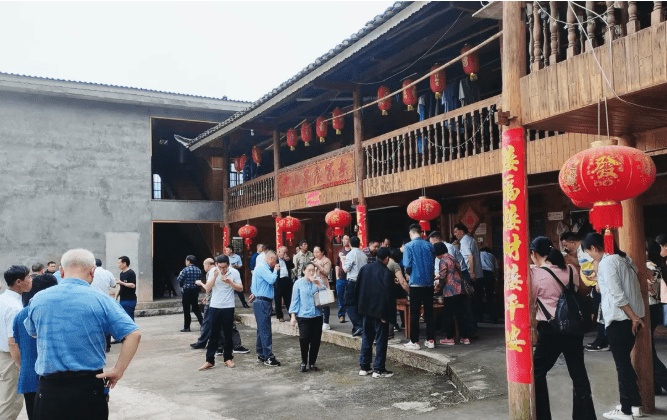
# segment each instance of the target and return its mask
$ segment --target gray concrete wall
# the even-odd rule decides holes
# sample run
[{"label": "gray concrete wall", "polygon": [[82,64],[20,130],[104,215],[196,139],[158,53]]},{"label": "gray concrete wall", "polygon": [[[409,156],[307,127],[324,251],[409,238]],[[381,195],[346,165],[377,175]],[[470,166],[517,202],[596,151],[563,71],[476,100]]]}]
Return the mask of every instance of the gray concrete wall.
[{"label": "gray concrete wall", "polygon": [[153,221],[180,221],[203,222],[223,222],[223,202],[219,201],[192,201],[170,200],[153,200],[150,205],[152,217]]},{"label": "gray concrete wall", "polygon": [[125,232],[138,234],[137,258],[131,264],[138,277],[138,296],[141,301],[152,301],[151,214],[151,170],[149,118],[153,116],[220,121],[229,113],[214,113],[121,104],[4,91],[0,90],[0,224],[0,268],[3,272],[12,264],[30,265],[35,262],[58,261],[64,251],[77,247],[87,248],[104,261],[106,267],[116,272],[116,260],[105,259],[107,233]]}]

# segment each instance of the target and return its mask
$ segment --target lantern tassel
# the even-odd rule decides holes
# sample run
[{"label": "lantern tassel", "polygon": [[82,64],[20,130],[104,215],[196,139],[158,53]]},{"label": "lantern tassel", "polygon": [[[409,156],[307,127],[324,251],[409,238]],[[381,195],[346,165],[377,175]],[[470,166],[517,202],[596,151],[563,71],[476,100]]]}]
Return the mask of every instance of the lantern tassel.
[{"label": "lantern tassel", "polygon": [[435,99],[440,99],[442,96],[442,94],[438,92],[436,92],[435,95]]},{"label": "lantern tassel", "polygon": [[341,133],[342,133],[340,129],[336,129],[336,133],[337,135],[341,135]]},{"label": "lantern tassel", "polygon": [[614,228],[618,228],[623,226],[623,213],[621,203],[611,201],[609,202],[599,202],[595,204],[589,215],[589,219],[595,230],[599,231],[603,229]]},{"label": "lantern tassel", "polygon": [[324,143],[325,141],[325,137],[320,137],[319,139],[320,143]]},{"label": "lantern tassel", "polygon": [[470,75],[470,79],[471,81],[475,81],[479,78],[478,77],[476,73],[471,73]]},{"label": "lantern tassel", "polygon": [[407,107],[407,111],[413,111],[414,109],[415,108],[411,105],[408,105]]},{"label": "lantern tassel", "polygon": [[290,151],[294,151],[296,149],[292,146],[290,146]]},{"label": "lantern tassel", "polygon": [[606,229],[605,231],[604,238],[604,247],[605,253],[610,254],[610,255],[614,253],[614,238],[612,234],[610,229]]},{"label": "lantern tassel", "polygon": [[388,115],[388,112],[386,110],[382,110],[382,115],[384,116]]},{"label": "lantern tassel", "polygon": [[308,147],[310,145],[309,142],[304,142],[306,147]]}]

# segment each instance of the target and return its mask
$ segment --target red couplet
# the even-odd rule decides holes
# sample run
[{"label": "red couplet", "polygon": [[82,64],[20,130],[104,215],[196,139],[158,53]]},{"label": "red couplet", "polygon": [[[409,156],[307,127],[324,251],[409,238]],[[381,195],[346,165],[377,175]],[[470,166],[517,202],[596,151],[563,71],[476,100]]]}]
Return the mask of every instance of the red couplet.
[{"label": "red couplet", "polygon": [[281,217],[276,217],[275,221],[276,223],[276,250],[277,250],[283,245],[282,238],[282,232],[280,226]]},{"label": "red couplet", "polygon": [[228,244],[229,246],[229,228],[225,227],[223,229],[223,247],[226,247]]},{"label": "red couplet", "polygon": [[362,205],[357,205],[356,209],[357,213],[358,236],[360,240],[360,248],[364,248],[368,245],[367,242],[366,216],[366,206]]},{"label": "red couplet", "polygon": [[504,286],[507,373],[509,381],[526,384],[532,382],[532,357],[530,311],[530,294],[528,272],[528,264],[529,260],[527,231],[528,227],[527,208],[525,147],[523,127],[503,131],[502,142],[502,169],[503,215],[504,271],[505,271]]}]

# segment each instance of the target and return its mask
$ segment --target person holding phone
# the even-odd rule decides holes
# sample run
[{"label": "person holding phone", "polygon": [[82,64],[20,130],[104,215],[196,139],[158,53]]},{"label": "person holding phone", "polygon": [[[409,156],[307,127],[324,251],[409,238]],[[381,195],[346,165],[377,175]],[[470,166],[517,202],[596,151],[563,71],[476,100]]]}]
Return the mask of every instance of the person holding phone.
[{"label": "person holding phone", "polygon": [[644,327],[644,323],[642,319],[645,315],[644,304],[637,275],[637,267],[628,256],[614,245],[614,254],[609,255],[604,252],[604,237],[598,233],[589,233],[582,242],[583,249],[598,263],[597,279],[601,295],[601,303],[609,344],[615,363],[618,377],[620,404],[615,409],[603,414],[606,419],[633,420],[633,416],[641,416],[641,401],[636,373],[632,365],[630,355],[635,343],[635,338],[640,329]]},{"label": "person holding phone", "polygon": [[303,276],[294,283],[291,304],[289,310],[291,317],[291,325],[295,326],[298,322],[299,330],[299,337],[302,361],[300,367],[300,372],[305,372],[309,369],[314,372],[319,370],[316,366],[321,340],[323,321],[321,310],[315,306],[314,295],[317,291],[326,289],[321,278],[316,275],[316,266],[311,262],[307,262],[303,267]]}]

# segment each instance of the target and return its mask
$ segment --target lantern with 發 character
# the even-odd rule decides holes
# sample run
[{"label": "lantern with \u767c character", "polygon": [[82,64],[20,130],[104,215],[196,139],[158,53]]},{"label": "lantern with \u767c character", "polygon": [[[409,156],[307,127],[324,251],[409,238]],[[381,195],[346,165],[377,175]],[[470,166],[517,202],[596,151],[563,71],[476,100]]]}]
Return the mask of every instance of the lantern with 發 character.
[{"label": "lantern with \u767c character", "polygon": [[439,203],[432,199],[423,196],[418,199],[413,201],[408,205],[407,212],[409,217],[413,219],[418,220],[424,234],[430,229],[430,221],[438,217],[441,213],[441,207]]},{"label": "lantern with \u767c character", "polygon": [[279,222],[279,226],[281,231],[286,233],[286,238],[289,242],[290,246],[292,245],[292,241],[294,238],[294,232],[298,231],[301,227],[300,222],[298,219],[290,216],[286,216],[288,217],[282,218]]},{"label": "lantern with \u767c character", "polygon": [[253,225],[245,224],[247,225],[241,227],[238,232],[239,236],[241,236],[245,241],[248,250],[250,250],[250,247],[252,243],[252,238],[253,238],[257,235],[258,231],[256,227],[252,226]]},{"label": "lantern with \u767c character", "polygon": [[325,216],[325,220],[326,224],[334,229],[334,234],[337,238],[344,234],[344,228],[348,226],[351,222],[351,216],[349,212],[336,208],[330,212]]}]

